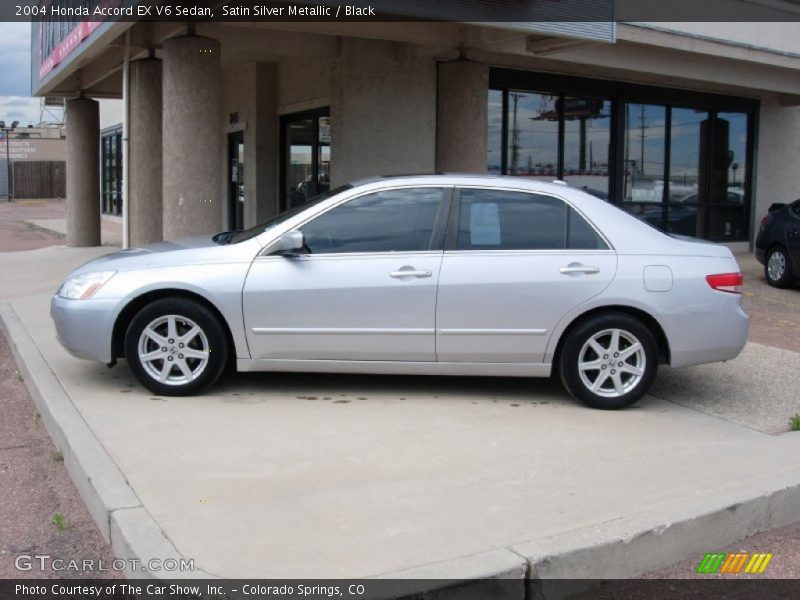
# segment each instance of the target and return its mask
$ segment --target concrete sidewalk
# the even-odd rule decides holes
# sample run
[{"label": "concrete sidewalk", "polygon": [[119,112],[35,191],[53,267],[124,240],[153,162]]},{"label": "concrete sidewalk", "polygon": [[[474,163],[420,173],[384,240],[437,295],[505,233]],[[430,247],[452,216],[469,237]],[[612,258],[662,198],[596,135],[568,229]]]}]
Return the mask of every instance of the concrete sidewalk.
[{"label": "concrete sidewalk", "polygon": [[[91,511],[119,556],[191,558],[204,573],[225,577],[524,577],[625,577],[709,551],[754,532],[800,520],[800,434],[770,435],[648,395],[637,407],[621,412],[592,411],[576,404],[553,382],[540,380],[264,374],[231,376],[205,397],[155,398],[135,383],[124,362],[113,369],[72,358],[57,344],[48,312],[49,296],[72,267],[108,250],[51,248],[0,256],[2,317],[34,398]],[[718,365],[730,382],[746,384],[739,364]],[[769,360],[773,348],[755,345],[747,350]],[[791,353],[793,369],[800,365],[799,357]],[[680,382],[680,370],[666,375]]]}]

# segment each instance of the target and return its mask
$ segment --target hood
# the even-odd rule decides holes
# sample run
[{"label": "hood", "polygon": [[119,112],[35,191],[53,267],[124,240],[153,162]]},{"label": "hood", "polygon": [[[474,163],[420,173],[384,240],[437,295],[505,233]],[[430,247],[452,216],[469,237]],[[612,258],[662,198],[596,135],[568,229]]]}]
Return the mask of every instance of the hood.
[{"label": "hood", "polygon": [[76,269],[73,274],[107,271],[123,271],[136,269],[187,265],[238,262],[244,259],[251,260],[261,247],[253,240],[231,245],[220,245],[214,242],[211,235],[203,235],[172,241],[167,241],[150,244],[140,247],[121,250],[104,255],[88,262]]}]

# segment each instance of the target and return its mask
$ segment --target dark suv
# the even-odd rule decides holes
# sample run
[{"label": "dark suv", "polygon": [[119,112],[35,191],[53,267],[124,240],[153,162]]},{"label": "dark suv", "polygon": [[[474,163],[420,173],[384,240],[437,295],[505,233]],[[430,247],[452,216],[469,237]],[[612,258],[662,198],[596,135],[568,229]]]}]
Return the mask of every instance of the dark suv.
[{"label": "dark suv", "polygon": [[770,206],[768,213],[762,220],[760,229],[756,242],[756,259],[765,266],[765,277],[769,285],[780,288],[791,287],[800,277],[800,199],[788,205],[777,203]]}]

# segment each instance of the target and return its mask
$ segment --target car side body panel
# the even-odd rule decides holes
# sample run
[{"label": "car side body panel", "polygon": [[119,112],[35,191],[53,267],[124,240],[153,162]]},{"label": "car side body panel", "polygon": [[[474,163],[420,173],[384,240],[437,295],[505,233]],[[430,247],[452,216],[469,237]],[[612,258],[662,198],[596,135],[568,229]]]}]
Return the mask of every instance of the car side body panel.
[{"label": "car side body panel", "polygon": [[[740,272],[730,250],[720,245],[676,239],[659,232],[604,201],[565,186],[505,177],[445,175],[368,181],[320,203],[243,242],[221,246],[203,238],[114,253],[82,266],[72,274],[117,271],[90,301],[68,300],[55,295],[51,307],[60,342],[77,356],[111,363],[113,325],[130,303],[153,291],[176,290],[201,296],[221,314],[231,334],[239,370],[309,371],[528,376],[548,376],[556,349],[567,327],[588,312],[606,307],[628,307],[648,313],[661,326],[668,342],[673,367],[735,358],[747,339],[748,320],[737,294],[713,290],[704,279],[708,274]],[[609,251],[495,251],[394,254],[378,267],[379,280],[343,281],[338,294],[314,297],[317,280],[287,287],[280,273],[316,261],[335,263],[347,258],[265,256],[281,234],[292,231],[332,207],[372,190],[420,186],[464,186],[550,195],[562,199],[590,222],[609,241]],[[406,266],[431,272],[431,277],[405,281],[390,274]],[[327,272],[329,286],[342,278],[367,276],[344,267]],[[576,262],[598,268],[596,273],[563,273],[559,270]],[[352,345],[343,353],[340,342],[355,334]],[[311,345],[292,341],[310,335]],[[311,346],[328,350],[314,354],[307,350]]]}]

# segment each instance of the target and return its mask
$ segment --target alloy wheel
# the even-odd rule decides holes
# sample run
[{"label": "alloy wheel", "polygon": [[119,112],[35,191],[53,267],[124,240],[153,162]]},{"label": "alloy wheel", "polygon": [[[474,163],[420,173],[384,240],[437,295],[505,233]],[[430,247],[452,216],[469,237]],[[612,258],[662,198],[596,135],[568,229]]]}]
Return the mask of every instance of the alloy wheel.
[{"label": "alloy wheel", "polygon": [[785,273],[786,267],[786,258],[781,250],[775,250],[770,255],[767,265],[767,272],[771,281],[778,281],[782,279]]},{"label": "alloy wheel", "polygon": [[621,397],[636,387],[644,377],[646,368],[646,354],[642,343],[631,333],[622,329],[615,328],[602,330],[591,336],[582,347],[578,356],[578,372],[582,383],[592,393],[609,398]]},{"label": "alloy wheel", "polygon": [[193,381],[202,374],[208,364],[210,347],[206,333],[192,320],[183,316],[171,314],[158,317],[153,320],[143,329],[138,342],[138,358],[146,373],[155,380],[166,385],[177,386],[184,385]]}]

